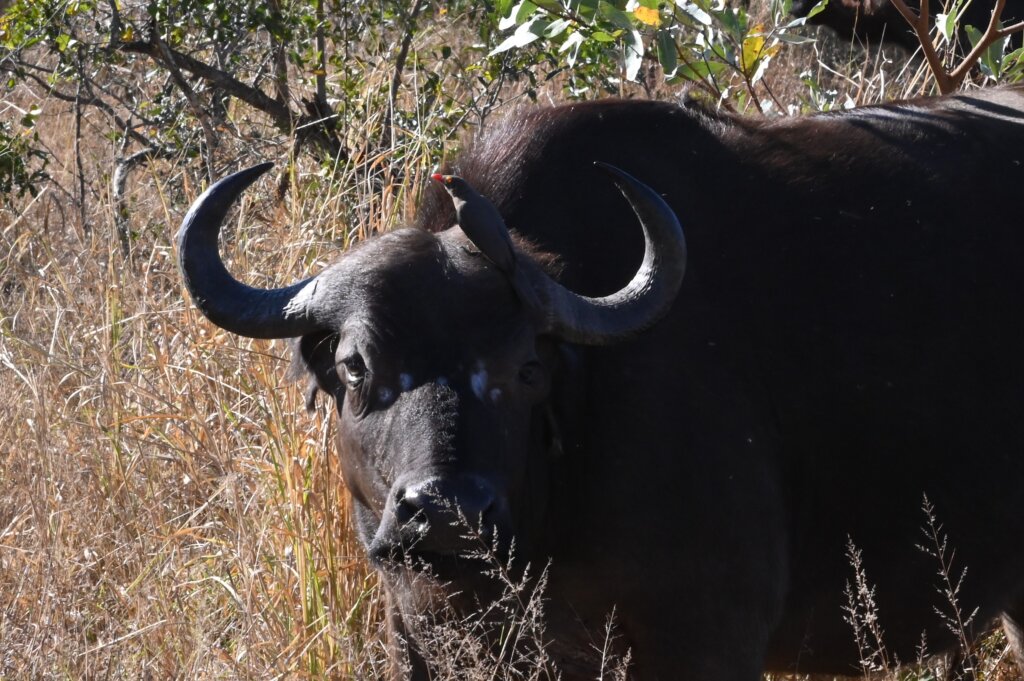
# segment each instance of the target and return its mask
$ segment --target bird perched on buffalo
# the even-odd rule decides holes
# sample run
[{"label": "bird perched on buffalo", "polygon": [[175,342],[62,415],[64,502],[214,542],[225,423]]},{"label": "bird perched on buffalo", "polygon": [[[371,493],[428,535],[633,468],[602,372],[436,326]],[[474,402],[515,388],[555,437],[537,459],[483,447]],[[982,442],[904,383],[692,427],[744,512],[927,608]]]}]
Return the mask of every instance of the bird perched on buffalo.
[{"label": "bird perched on buffalo", "polygon": [[539,311],[541,306],[536,293],[517,267],[518,259],[509,232],[497,208],[463,179],[457,176],[434,173],[431,178],[441,183],[453,200],[457,223],[465,234],[480,251],[488,259],[508,278],[521,302],[531,311]]},{"label": "bird perched on buffalo", "polygon": [[516,267],[516,255],[509,233],[497,208],[460,177],[452,175],[444,175],[438,173],[431,176],[442,184],[453,200],[457,222],[463,231],[484,255],[490,260],[507,276],[512,277]]}]

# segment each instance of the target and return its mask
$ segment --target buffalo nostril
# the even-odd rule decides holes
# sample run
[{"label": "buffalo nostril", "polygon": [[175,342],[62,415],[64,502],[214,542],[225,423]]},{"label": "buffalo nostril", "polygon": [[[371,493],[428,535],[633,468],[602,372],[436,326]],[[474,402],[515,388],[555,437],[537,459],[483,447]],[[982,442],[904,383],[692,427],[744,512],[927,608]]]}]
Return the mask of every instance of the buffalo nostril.
[{"label": "buffalo nostril", "polygon": [[489,547],[494,541],[505,541],[509,530],[505,505],[490,481],[474,475],[454,475],[433,477],[395,488],[391,501],[393,516],[404,541],[421,552],[445,554],[480,548],[480,541]]},{"label": "buffalo nostril", "polygon": [[395,515],[397,520],[400,525],[416,524],[421,526],[427,524],[428,520],[425,507],[426,501],[423,494],[418,491],[414,490],[399,490],[396,495],[395,500]]}]

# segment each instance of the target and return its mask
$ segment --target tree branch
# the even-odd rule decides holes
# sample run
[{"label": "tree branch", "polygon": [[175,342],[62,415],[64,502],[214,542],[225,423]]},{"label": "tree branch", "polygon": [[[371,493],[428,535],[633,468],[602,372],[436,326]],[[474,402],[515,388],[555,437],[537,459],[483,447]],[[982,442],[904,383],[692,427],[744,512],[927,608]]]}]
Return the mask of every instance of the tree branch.
[{"label": "tree branch", "polygon": [[405,20],[406,28],[396,61],[389,92],[389,109],[386,115],[385,123],[389,132],[390,142],[393,149],[396,145],[396,136],[393,124],[394,115],[397,105],[397,97],[410,47],[415,33],[416,19],[427,3],[420,0],[414,0],[411,9]]},{"label": "tree branch", "polygon": [[[292,113],[286,105],[277,101],[260,90],[243,83],[227,73],[167,46],[167,51],[173,58],[178,67],[230,95],[269,115],[279,129],[290,133],[292,127]],[[164,59],[159,46],[149,41],[134,41],[120,44],[119,49],[124,52],[144,55],[165,66]]]},{"label": "tree branch", "polygon": [[939,90],[943,95],[953,92],[961,85],[968,74],[989,47],[998,40],[1014,33],[1024,31],[1024,21],[1001,29],[998,26],[1007,0],[997,0],[988,25],[982,36],[972,50],[956,67],[949,71],[943,66],[931,38],[931,28],[932,22],[929,10],[929,0],[921,0],[921,10],[917,14],[905,4],[905,0],[892,0],[893,6],[898,10],[914,31],[917,37]]},{"label": "tree branch", "polygon": [[[287,106],[290,98],[287,67],[287,46],[279,37],[274,30],[268,30],[271,46],[274,77],[274,85],[277,101],[283,105]],[[283,23],[283,16],[279,0],[269,0],[271,18],[276,24],[278,29]]]},{"label": "tree branch", "polygon": [[[294,113],[286,101],[280,101],[266,94],[258,88],[244,83],[228,73],[172,48],[154,35],[150,40],[121,42],[115,48],[122,52],[147,56],[169,70],[174,77],[175,70],[179,70],[175,82],[189,100],[194,109],[199,105],[189,97],[191,89],[180,75],[180,71],[184,71],[206,82],[210,87],[247,104],[253,108],[270,116],[274,125],[283,132],[297,135],[297,143],[311,140],[322,155],[332,159],[343,156],[345,152],[334,131],[335,114],[325,99],[304,103],[310,113],[303,115]],[[201,123],[205,121],[201,108],[195,112]]]},{"label": "tree branch", "polygon": [[168,149],[152,147],[147,147],[128,156],[118,158],[111,181],[112,195],[115,207],[114,216],[115,225],[123,256],[128,259],[131,255],[131,237],[129,220],[130,216],[127,200],[125,196],[128,176],[133,169],[143,165],[157,158],[167,158],[172,156],[172,152]]},{"label": "tree branch", "polygon": [[[101,98],[93,95],[79,98],[80,105],[94,106],[104,112],[115,122],[117,129],[123,132],[141,145],[147,146],[151,144],[150,140],[127,124],[121,117],[117,115],[111,106]],[[22,74],[46,90],[48,95],[65,102],[72,103],[76,102],[76,96],[59,91],[45,79],[27,70]],[[17,65],[29,68],[39,68],[19,60]]]},{"label": "tree branch", "polygon": [[213,150],[218,144],[218,137],[208,119],[207,114],[189,83],[184,79],[176,62],[175,56],[165,42],[154,31],[151,40],[159,52],[174,82],[184,95],[196,118],[202,127],[206,141],[206,148],[205,152],[208,178],[212,182],[214,178]]},{"label": "tree branch", "polygon": [[[991,16],[989,24],[978,43],[957,67],[950,73],[950,77],[958,86],[964,79],[969,71],[991,45],[997,40],[1013,32],[1008,29],[999,29],[1001,16],[1007,0],[997,0]],[[1016,30],[1024,29],[1024,23],[1014,25],[1020,27]]]}]

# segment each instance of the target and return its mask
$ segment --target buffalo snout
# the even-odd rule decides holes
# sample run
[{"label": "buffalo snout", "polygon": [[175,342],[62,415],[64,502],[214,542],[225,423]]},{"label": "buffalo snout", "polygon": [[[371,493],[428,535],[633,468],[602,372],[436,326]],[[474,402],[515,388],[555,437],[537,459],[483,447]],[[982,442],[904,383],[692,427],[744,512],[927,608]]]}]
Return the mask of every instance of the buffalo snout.
[{"label": "buffalo snout", "polygon": [[437,558],[452,558],[491,555],[503,556],[511,539],[511,521],[507,503],[494,484],[482,476],[471,474],[434,475],[417,480],[399,482],[393,487],[378,531],[371,546],[371,554],[376,561],[396,562],[411,558],[421,558],[429,562]]}]

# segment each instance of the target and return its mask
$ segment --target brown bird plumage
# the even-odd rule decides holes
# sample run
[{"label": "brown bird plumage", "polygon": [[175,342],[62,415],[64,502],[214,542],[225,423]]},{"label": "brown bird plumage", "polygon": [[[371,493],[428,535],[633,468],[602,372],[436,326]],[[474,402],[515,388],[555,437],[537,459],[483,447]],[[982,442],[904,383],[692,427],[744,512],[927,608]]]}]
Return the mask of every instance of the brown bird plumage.
[{"label": "brown bird plumage", "polygon": [[431,178],[442,183],[453,200],[457,222],[465,234],[487,259],[491,261],[508,279],[518,298],[531,315],[540,323],[544,315],[545,308],[523,270],[517,267],[517,256],[508,230],[497,208],[459,176],[435,174]]},{"label": "brown bird plumage", "polygon": [[513,276],[516,266],[516,256],[508,230],[497,208],[459,176],[435,174],[432,177],[443,185],[452,198],[455,208],[457,222],[463,231],[483,254],[508,276]]}]

